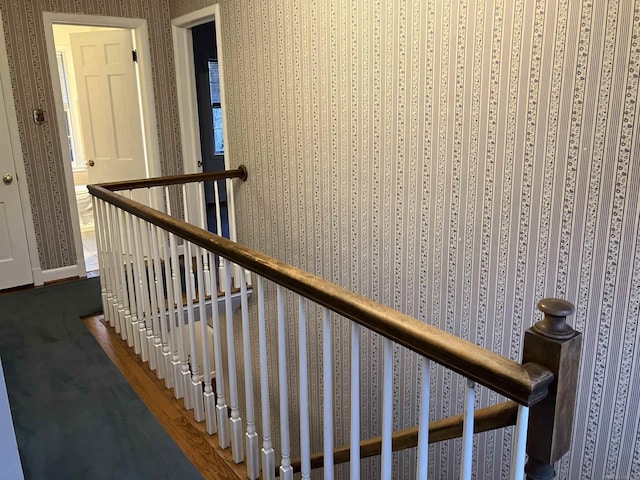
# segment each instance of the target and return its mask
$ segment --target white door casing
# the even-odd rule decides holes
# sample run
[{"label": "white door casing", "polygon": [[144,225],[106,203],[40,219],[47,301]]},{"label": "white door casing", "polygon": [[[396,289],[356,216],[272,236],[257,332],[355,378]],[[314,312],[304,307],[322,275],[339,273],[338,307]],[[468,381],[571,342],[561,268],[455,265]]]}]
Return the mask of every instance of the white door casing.
[{"label": "white door casing", "polygon": [[135,65],[132,57],[133,45],[130,30],[110,30],[104,31],[71,34],[70,38],[78,93],[78,100],[89,183],[98,183],[147,177]]},{"label": "white door casing", "polygon": [[[59,83],[56,58],[55,41],[53,31],[53,24],[78,25],[127,29],[132,33],[139,61],[134,65],[137,72],[138,88],[144,134],[143,138],[145,154],[146,167],[149,176],[161,176],[161,168],[157,116],[150,56],[149,31],[146,19],[53,12],[42,12],[51,82],[54,86]],[[85,276],[85,268],[80,223],[75,197],[70,149],[64,147],[67,140],[65,128],[57,128],[62,148],[63,167],[65,175],[77,261],[77,265],[43,272],[48,274],[45,281],[51,281],[75,275]],[[65,124],[61,90],[54,87],[53,96],[57,124],[61,126]],[[32,245],[35,252],[35,238]]]},{"label": "white door casing", "polygon": [[12,95],[11,91],[7,93],[2,85],[6,82],[0,82],[0,152],[0,175],[2,179],[0,183],[0,290],[33,283],[33,279],[22,206],[17,182],[24,179],[18,179],[11,140],[9,133],[9,124],[6,95]]}]

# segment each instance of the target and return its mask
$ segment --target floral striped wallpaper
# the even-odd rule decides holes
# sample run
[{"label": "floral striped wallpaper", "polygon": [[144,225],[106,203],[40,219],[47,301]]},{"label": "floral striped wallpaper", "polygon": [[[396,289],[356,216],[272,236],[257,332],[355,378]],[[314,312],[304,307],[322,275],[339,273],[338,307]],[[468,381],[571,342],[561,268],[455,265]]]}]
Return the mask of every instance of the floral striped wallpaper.
[{"label": "floral striped wallpaper", "polygon": [[[41,270],[52,269],[76,264],[76,258],[69,206],[63,169],[62,156],[46,49],[42,12],[52,12],[114,16],[147,19],[150,38],[151,57],[157,116],[159,149],[163,172],[182,173],[182,166],[175,89],[175,76],[170,25],[169,6],[166,1],[140,0],[0,0],[19,128],[30,196]],[[47,122],[38,126],[30,119],[33,108],[43,108],[47,114]]]},{"label": "floral striped wallpaper", "polygon": [[[568,298],[578,310],[571,321],[585,336],[572,452],[558,465],[559,479],[640,478],[640,377],[638,357],[640,302],[640,154],[638,89],[640,62],[640,0],[601,1],[585,0],[415,0],[410,2],[329,0],[231,1],[221,2],[231,163],[248,165],[250,176],[237,192],[239,240],[514,359],[520,359],[523,331],[539,318],[535,311],[536,300],[550,295]],[[475,478],[504,478],[512,432],[477,436]],[[366,433],[379,433],[378,417],[380,343],[367,336],[363,354],[370,357],[363,384]],[[432,419],[460,412],[460,380],[448,372],[435,371]],[[397,355],[395,403],[409,408],[415,397],[417,372],[413,359]],[[430,459],[436,478],[453,478],[461,448],[454,442],[437,447]],[[336,356],[338,381],[346,381],[348,351],[340,328],[335,339],[342,348]],[[208,2],[182,2],[170,1],[172,16],[202,7]],[[410,458],[399,456],[395,478],[406,478]],[[480,390],[480,405],[496,402],[495,395]],[[311,341],[312,362],[319,363],[319,343]],[[339,438],[349,430],[344,417],[336,428]],[[412,415],[402,414],[395,426],[413,423]]]}]

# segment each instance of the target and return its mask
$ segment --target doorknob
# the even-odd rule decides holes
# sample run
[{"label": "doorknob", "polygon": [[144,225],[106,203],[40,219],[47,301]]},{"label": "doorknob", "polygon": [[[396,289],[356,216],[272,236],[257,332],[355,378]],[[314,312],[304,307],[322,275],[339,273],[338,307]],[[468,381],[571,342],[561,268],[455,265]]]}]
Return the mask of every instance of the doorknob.
[{"label": "doorknob", "polygon": [[93,167],[95,164],[96,163],[92,160],[88,160],[86,163],[88,166]]},{"label": "doorknob", "polygon": [[2,178],[3,182],[8,185],[8,184],[12,183],[13,179],[13,176],[10,174],[4,174]]}]

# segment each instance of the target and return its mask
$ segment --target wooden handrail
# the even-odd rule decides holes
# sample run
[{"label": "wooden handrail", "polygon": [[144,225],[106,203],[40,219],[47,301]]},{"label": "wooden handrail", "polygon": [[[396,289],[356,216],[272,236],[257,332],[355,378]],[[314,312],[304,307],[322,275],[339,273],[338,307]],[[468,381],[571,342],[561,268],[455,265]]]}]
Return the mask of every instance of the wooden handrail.
[{"label": "wooden handrail", "polygon": [[132,180],[113,182],[100,184],[101,187],[111,191],[118,191],[152,187],[173,185],[205,181],[212,181],[226,179],[238,178],[244,181],[248,176],[246,167],[242,164],[238,169],[207,173],[203,173],[179,175]]},{"label": "wooden handrail", "polygon": [[[434,361],[523,405],[530,406],[544,398],[554,377],[550,370],[534,363],[523,365],[420,321],[288,264],[158,211],[133,200],[128,199],[110,190],[121,189],[121,185],[107,184],[106,186],[88,185],[91,194],[101,199],[231,261],[351,320],[421,355]],[[145,186],[150,186],[146,180]]]},{"label": "wooden handrail", "polygon": [[[509,401],[474,411],[474,434],[514,425],[516,424],[518,406],[516,402]],[[457,415],[429,423],[429,444],[442,441],[461,437],[463,429],[463,415]],[[398,451],[418,446],[418,426],[394,432],[392,439],[392,451]],[[360,459],[366,458],[381,454],[382,436],[360,441]],[[335,465],[348,462],[350,458],[350,446],[335,448],[333,455]],[[311,456],[311,469],[323,467],[324,454],[319,453]],[[300,458],[292,461],[293,472],[299,472],[301,467]]]}]

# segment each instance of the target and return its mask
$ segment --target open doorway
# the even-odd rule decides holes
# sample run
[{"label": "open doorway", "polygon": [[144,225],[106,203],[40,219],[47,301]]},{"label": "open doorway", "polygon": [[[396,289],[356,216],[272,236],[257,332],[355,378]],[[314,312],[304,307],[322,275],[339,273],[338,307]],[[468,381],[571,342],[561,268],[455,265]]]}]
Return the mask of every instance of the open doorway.
[{"label": "open doorway", "polygon": [[[138,64],[136,43],[146,32],[146,24],[138,25],[139,21],[131,20],[135,25],[125,27],[96,24],[89,18],[83,23],[84,16],[69,18],[48,18],[45,12],[45,25],[49,21],[51,28],[47,40],[50,59],[55,58],[55,71],[51,71],[55,92],[60,94],[56,103],[57,115],[65,160],[72,214],[73,218],[79,267],[83,266],[86,273],[98,271],[97,252],[91,198],[86,188],[89,184],[148,177],[159,172],[157,149],[150,140],[157,137],[149,126],[154,122],[143,122],[154,110],[149,107],[148,78],[143,78]],[[63,14],[47,14],[51,17]]]},{"label": "open doorway", "polygon": [[[220,5],[216,3],[172,20],[172,28],[176,69],[177,96],[185,173],[208,172],[231,168],[231,146],[228,141],[229,137],[225,97],[224,64],[222,42],[222,23],[220,15]],[[205,190],[207,206],[207,228],[215,233],[221,233],[234,241],[238,240],[235,227],[234,192],[228,182],[225,190],[220,192],[222,207],[219,220],[223,225],[219,227],[211,199],[211,190]]]},{"label": "open doorway", "polygon": [[[225,170],[225,156],[223,114],[222,109],[218,54],[215,25],[212,21],[191,28],[192,37],[194,66],[194,75],[197,99],[197,112],[198,116],[202,171],[207,173]],[[218,193],[220,220],[217,215],[215,194],[212,182],[205,182],[205,195],[207,226],[208,230],[214,233],[219,233],[218,227],[221,227],[222,235],[229,239],[229,226],[226,185],[222,184]]]}]

